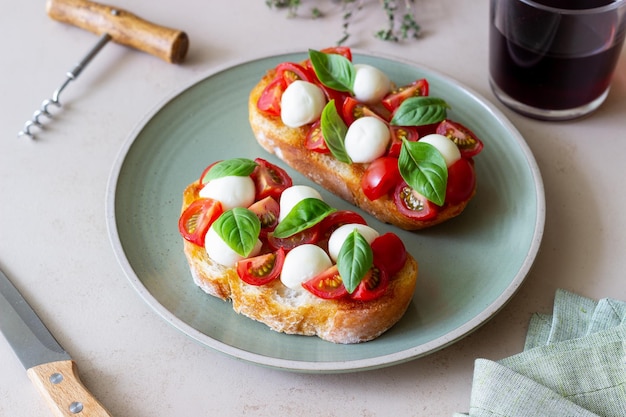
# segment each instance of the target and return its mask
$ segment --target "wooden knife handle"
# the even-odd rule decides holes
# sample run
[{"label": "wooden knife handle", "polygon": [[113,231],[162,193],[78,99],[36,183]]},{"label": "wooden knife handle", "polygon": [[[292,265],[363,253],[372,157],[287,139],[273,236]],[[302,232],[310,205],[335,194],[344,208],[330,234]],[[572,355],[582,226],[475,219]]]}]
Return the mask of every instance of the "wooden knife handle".
[{"label": "wooden knife handle", "polygon": [[76,364],[70,360],[47,363],[27,369],[27,374],[45,400],[56,417],[112,417],[84,386],[79,378]]},{"label": "wooden knife handle", "polygon": [[111,36],[113,41],[151,54],[171,63],[179,63],[184,60],[189,46],[189,40],[185,32],[157,25],[142,19],[131,13],[122,9],[86,0],[48,0],[46,5],[47,13],[52,19],[73,25],[99,35],[106,33]]}]

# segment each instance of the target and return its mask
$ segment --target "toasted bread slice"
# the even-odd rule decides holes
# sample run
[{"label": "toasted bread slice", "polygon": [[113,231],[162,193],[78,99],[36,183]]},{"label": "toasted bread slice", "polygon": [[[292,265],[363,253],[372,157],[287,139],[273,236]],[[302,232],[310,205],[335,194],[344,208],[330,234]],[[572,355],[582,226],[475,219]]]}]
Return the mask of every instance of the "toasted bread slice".
[{"label": "toasted bread slice", "polygon": [[[407,252],[407,260],[404,266],[391,280],[388,288],[384,295],[372,301],[358,301],[346,298],[337,300],[321,299],[304,290],[293,290],[286,287],[278,279],[267,285],[259,286],[249,285],[240,279],[235,269],[220,265],[210,259],[204,247],[199,246],[184,240],[184,251],[195,283],[207,293],[224,300],[230,300],[235,311],[257,321],[264,323],[272,329],[279,332],[311,336],[316,335],[327,341],[344,344],[364,342],[374,339],[397,323],[404,314],[412,299],[417,279],[418,265],[414,258]],[[186,187],[183,196],[182,211],[198,198],[199,186],[196,182]]]},{"label": "toasted bread slice", "polygon": [[252,90],[249,96],[249,121],[253,132],[259,144],[268,152],[275,155],[294,169],[334,194],[364,210],[383,222],[395,225],[406,230],[418,230],[439,224],[460,214],[477,191],[475,186],[470,198],[456,204],[445,204],[440,210],[435,218],[427,220],[412,219],[400,213],[391,196],[383,196],[375,200],[371,200],[365,196],[361,186],[361,180],[367,165],[359,163],[349,164],[338,161],[332,155],[309,151],[304,145],[309,125],[297,128],[291,128],[283,124],[280,117],[265,114],[258,109],[257,103],[265,87],[274,79],[276,71],[272,68]]}]

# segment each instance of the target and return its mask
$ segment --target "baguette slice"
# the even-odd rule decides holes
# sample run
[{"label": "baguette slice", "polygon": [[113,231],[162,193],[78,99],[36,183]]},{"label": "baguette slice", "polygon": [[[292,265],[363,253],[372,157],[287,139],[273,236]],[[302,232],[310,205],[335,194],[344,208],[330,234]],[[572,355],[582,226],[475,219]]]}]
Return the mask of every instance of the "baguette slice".
[{"label": "baguette slice", "polygon": [[446,221],[460,214],[465,208],[476,192],[476,186],[469,198],[456,205],[447,204],[443,206],[435,218],[428,220],[420,220],[412,219],[400,213],[391,197],[385,196],[373,201],[366,197],[361,187],[361,179],[365,172],[366,164],[355,163],[347,164],[339,161],[329,154],[324,154],[308,150],[304,145],[309,125],[297,128],[291,128],[283,124],[280,117],[264,114],[257,108],[257,102],[266,86],[273,80],[276,73],[275,69],[271,69],[266,74],[252,90],[249,96],[249,121],[253,132],[259,144],[268,152],[275,155],[294,169],[332,193],[352,204],[359,207],[383,222],[392,224],[406,230],[417,230],[433,226]]},{"label": "baguette slice", "polygon": [[[376,300],[364,302],[346,299],[336,300],[321,299],[304,290],[298,291],[287,288],[278,279],[265,286],[252,286],[242,281],[234,268],[224,267],[209,258],[204,248],[184,240],[184,250],[195,284],[207,293],[226,301],[230,300],[236,312],[263,323],[278,332],[311,336],[316,335],[325,340],[336,343],[346,344],[364,342],[374,339],[390,328],[401,319],[412,299],[417,278],[418,265],[414,258],[407,252],[407,260],[403,268],[392,278],[385,294]],[[199,186],[196,182],[186,187],[183,196],[182,211],[198,198]]]}]

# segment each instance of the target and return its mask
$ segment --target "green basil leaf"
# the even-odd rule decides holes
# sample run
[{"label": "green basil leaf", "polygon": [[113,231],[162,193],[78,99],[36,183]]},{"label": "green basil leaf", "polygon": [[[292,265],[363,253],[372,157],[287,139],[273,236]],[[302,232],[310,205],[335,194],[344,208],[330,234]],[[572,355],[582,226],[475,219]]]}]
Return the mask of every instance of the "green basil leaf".
[{"label": "green basil leaf", "polygon": [[351,61],[339,54],[328,54],[311,49],[309,49],[309,57],[314,70],[319,80],[326,86],[334,90],[352,93],[356,71]]},{"label": "green basil leaf", "polygon": [[427,96],[410,97],[402,102],[394,114],[390,123],[393,125],[404,126],[419,126],[437,123],[445,119],[447,115],[447,110],[449,106],[445,101],[439,98]]},{"label": "green basil leaf", "polygon": [[212,226],[216,232],[228,246],[241,256],[246,257],[251,253],[257,243],[259,237],[261,226],[259,218],[251,211],[245,208],[237,207],[225,212],[216,220]]},{"label": "green basil leaf", "polygon": [[400,174],[409,186],[437,205],[442,206],[445,200],[448,172],[445,160],[443,156],[435,147],[430,144],[423,142],[414,142],[403,140],[398,163]]},{"label": "green basil leaf", "polygon": [[207,183],[211,180],[221,178],[227,176],[249,176],[254,170],[258,164],[250,159],[242,158],[233,158],[216,163],[206,174],[203,179],[203,183]]},{"label": "green basil leaf", "polygon": [[335,104],[335,100],[333,99],[327,103],[322,112],[321,117],[321,122],[320,126],[324,140],[329,149],[334,157],[338,160],[345,163],[350,163],[352,162],[345,149],[345,138],[348,128],[343,120],[338,113]]},{"label": "green basil leaf", "polygon": [[352,294],[359,284],[373,265],[373,252],[370,245],[364,237],[355,229],[347,236],[338,254],[337,265],[338,271],[348,292]]},{"label": "green basil leaf", "polygon": [[331,213],[336,210],[320,199],[314,198],[305,198],[296,204],[292,209],[277,226],[272,234],[278,238],[285,238],[307,229],[318,223]]}]

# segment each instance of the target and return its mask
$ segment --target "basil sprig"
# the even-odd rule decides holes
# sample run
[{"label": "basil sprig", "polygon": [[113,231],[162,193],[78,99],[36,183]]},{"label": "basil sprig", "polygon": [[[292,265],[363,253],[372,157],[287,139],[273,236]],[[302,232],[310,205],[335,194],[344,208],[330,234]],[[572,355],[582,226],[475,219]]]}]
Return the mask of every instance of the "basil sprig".
[{"label": "basil sprig", "polygon": [[352,162],[345,148],[345,138],[348,128],[343,120],[338,113],[335,104],[335,100],[333,99],[327,103],[322,112],[321,117],[321,122],[320,126],[325,143],[335,158],[340,161],[346,163],[350,163]]},{"label": "basil sprig", "polygon": [[339,54],[329,54],[311,49],[309,49],[309,57],[314,70],[321,83],[330,88],[339,91],[353,93],[354,81],[356,72],[351,61]]},{"label": "basil sprig", "polygon": [[344,285],[348,293],[353,293],[359,284],[373,265],[373,252],[369,243],[355,228],[346,238],[338,254],[337,263],[338,272],[342,278]]},{"label": "basil sprig", "polygon": [[446,118],[447,110],[449,106],[443,99],[427,96],[418,96],[416,97],[411,97],[403,101],[399,107],[395,111],[390,123],[393,125],[404,126],[421,126],[440,122]]},{"label": "basil sprig", "polygon": [[254,170],[258,164],[250,159],[242,158],[233,158],[216,163],[213,167],[212,166],[203,178],[203,183],[206,183],[212,180],[228,176],[249,176]]},{"label": "basil sprig", "polygon": [[250,254],[256,245],[260,233],[261,225],[259,218],[251,211],[245,208],[237,207],[223,213],[212,225],[216,232],[228,246],[241,256],[246,257]]},{"label": "basil sprig", "polygon": [[293,235],[311,227],[323,220],[328,215],[336,210],[320,199],[314,198],[305,198],[296,204],[280,223],[278,224],[273,233],[274,237],[281,238],[285,238]]},{"label": "basil sprig", "polygon": [[447,184],[448,172],[445,160],[443,156],[433,145],[419,141],[415,142],[404,139],[399,156],[398,165],[401,176],[407,183],[412,188],[434,203],[440,206],[444,205]]}]

